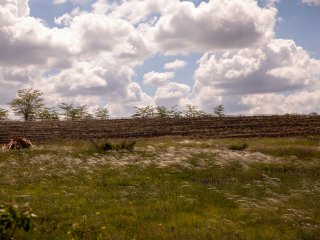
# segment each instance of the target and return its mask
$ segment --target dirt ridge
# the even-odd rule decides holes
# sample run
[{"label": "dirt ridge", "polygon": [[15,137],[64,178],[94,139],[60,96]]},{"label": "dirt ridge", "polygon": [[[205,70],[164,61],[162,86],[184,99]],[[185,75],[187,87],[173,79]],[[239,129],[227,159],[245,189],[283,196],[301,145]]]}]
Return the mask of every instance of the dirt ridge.
[{"label": "dirt ridge", "polygon": [[215,117],[189,118],[178,118],[174,119],[166,118],[142,119],[118,119],[102,120],[56,121],[31,121],[27,122],[17,121],[0,121],[0,144],[6,143],[16,136],[28,138],[32,141],[39,142],[48,140],[67,139],[83,139],[87,140],[103,138],[133,138],[150,137],[173,136],[205,137],[226,138],[278,137],[295,137],[313,135],[320,135],[320,116],[298,115],[277,115],[273,116],[237,116]]}]

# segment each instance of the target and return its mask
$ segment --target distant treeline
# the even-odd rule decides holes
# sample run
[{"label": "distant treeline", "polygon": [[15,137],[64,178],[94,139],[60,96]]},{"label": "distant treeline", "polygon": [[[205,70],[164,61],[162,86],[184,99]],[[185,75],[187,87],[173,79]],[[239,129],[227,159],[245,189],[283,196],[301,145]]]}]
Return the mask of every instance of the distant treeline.
[{"label": "distant treeline", "polygon": [[[43,92],[31,88],[18,90],[17,95],[19,95],[8,104],[13,113],[17,116],[22,117],[25,121],[40,120],[79,120],[94,119],[103,120],[111,118],[108,107],[95,108],[91,113],[87,105],[76,106],[70,103],[61,103],[54,107],[49,107],[44,104],[45,100],[43,97]],[[131,118],[175,118],[184,117],[191,118],[198,117],[217,116],[219,117],[224,116],[224,107],[221,105],[214,107],[212,113],[207,113],[201,110],[199,110],[197,106],[187,105],[184,110],[179,110],[177,106],[170,108],[163,106],[134,107],[135,111]],[[9,111],[6,109],[0,108],[0,120],[9,120]]]},{"label": "distant treeline", "polygon": [[[19,95],[8,104],[12,112],[26,121],[41,120],[88,120],[92,119],[101,120],[105,120],[110,118],[109,108],[105,107],[97,108],[90,112],[87,105],[76,106],[70,103],[61,103],[54,107],[49,107],[45,105],[45,100],[43,97],[43,92],[31,88],[18,90],[17,95]],[[192,105],[186,105],[184,109],[180,110],[177,105],[170,108],[163,106],[134,107],[135,111],[131,118],[140,118],[144,119],[149,118],[179,118],[183,117],[185,118],[210,117],[221,117],[225,115],[225,110],[223,105],[214,106],[211,113],[205,112],[201,110],[196,106]],[[9,120],[9,111],[6,109],[0,108],[0,120]],[[318,115],[314,112],[309,115]]]}]

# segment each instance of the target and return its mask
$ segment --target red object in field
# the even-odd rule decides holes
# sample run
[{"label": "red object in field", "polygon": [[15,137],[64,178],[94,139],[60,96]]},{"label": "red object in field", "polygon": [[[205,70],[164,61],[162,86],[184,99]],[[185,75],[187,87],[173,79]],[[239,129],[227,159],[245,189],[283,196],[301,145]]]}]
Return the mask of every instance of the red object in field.
[{"label": "red object in field", "polygon": [[7,146],[7,149],[11,150],[14,149],[24,149],[32,147],[32,143],[28,139],[20,137],[15,137],[17,138],[13,138]]}]

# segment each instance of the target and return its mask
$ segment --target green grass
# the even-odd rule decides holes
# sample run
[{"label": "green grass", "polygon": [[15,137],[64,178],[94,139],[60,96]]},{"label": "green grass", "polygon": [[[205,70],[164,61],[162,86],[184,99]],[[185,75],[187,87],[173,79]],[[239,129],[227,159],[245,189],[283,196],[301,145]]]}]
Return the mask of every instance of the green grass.
[{"label": "green grass", "polygon": [[[40,144],[34,149],[19,151],[0,151],[0,202],[7,204],[28,205],[38,217],[33,220],[33,230],[29,232],[17,231],[15,239],[222,239],[317,239],[320,234],[320,170],[319,143],[306,139],[258,139],[246,140],[250,147],[244,152],[229,151],[228,147],[240,140],[195,140],[175,138],[137,140],[134,151],[109,151],[101,154],[92,143],[80,141]],[[262,161],[245,162],[256,157]],[[256,152],[262,152],[268,156],[262,155]],[[302,153],[301,149],[309,149]]]},{"label": "green grass", "polygon": [[240,151],[245,149],[249,147],[249,145],[245,142],[239,142],[241,143],[237,143],[229,145],[228,148],[229,150],[233,150]]},{"label": "green grass", "polygon": [[126,150],[131,151],[133,150],[136,143],[135,141],[122,141],[119,143],[113,143],[109,141],[94,141],[93,144],[95,148],[96,151],[100,153],[114,150],[117,151]]}]

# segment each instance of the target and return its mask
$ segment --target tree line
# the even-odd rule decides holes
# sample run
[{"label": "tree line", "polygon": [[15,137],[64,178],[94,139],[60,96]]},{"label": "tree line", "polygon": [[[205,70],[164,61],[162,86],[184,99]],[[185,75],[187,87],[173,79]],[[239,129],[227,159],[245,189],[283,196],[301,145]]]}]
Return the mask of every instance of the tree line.
[{"label": "tree line", "polygon": [[[30,88],[18,90],[17,97],[8,103],[10,108],[14,114],[22,118],[26,121],[39,120],[58,120],[62,119],[69,120],[79,120],[92,119],[105,120],[110,118],[109,109],[107,108],[96,108],[93,113],[90,113],[87,105],[78,106],[68,103],[61,103],[56,107],[49,107],[45,106],[43,95],[42,91]],[[215,116],[219,117],[224,116],[224,109],[223,105],[219,105],[214,108],[212,113],[207,113],[201,110],[199,110],[197,106],[190,105],[186,105],[185,109],[181,111],[175,106],[171,108],[168,108],[164,106],[157,106],[135,107],[135,113],[130,117],[135,118],[174,118],[185,117],[189,118],[200,117]],[[0,120],[9,120],[9,111],[0,107]]]},{"label": "tree line", "polygon": [[213,116],[220,117],[224,116],[224,109],[223,105],[219,105],[214,108],[212,113],[207,113],[203,111],[198,109],[198,107],[193,105],[187,104],[184,110],[180,110],[175,106],[171,108],[171,109],[164,106],[157,106],[135,107],[135,113],[130,117],[135,118],[176,118],[183,117],[187,118],[206,117]]}]

